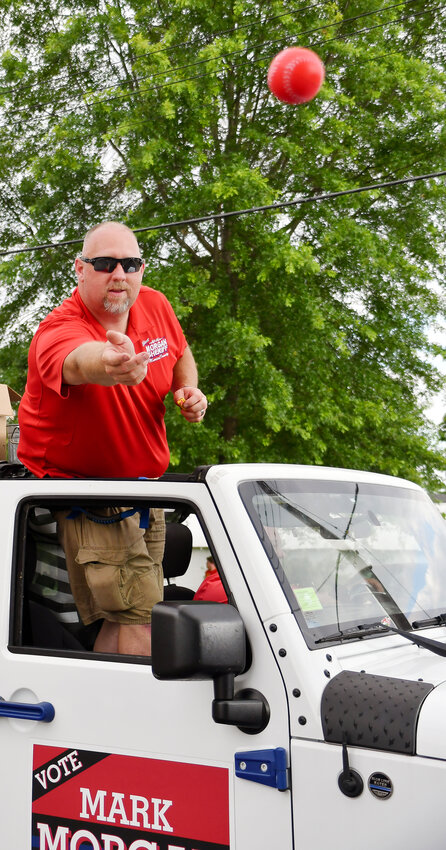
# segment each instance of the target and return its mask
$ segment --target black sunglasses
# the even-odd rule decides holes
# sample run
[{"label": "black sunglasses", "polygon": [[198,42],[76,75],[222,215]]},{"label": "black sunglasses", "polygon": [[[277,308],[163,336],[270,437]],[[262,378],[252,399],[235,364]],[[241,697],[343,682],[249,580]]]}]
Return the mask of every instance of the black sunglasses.
[{"label": "black sunglasses", "polygon": [[143,258],[135,257],[118,258],[108,257],[97,257],[92,259],[81,256],[80,260],[92,265],[95,271],[100,272],[105,272],[109,273],[115,270],[118,264],[120,263],[125,273],[134,273],[139,271],[144,262]]}]

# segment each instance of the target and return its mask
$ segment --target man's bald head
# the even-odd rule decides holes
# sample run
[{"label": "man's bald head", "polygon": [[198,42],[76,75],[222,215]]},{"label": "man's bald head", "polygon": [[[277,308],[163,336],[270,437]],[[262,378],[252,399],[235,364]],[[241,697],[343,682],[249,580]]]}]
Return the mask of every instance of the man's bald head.
[{"label": "man's bald head", "polygon": [[82,253],[83,256],[90,256],[89,251],[90,244],[97,244],[97,236],[107,236],[107,241],[113,240],[113,234],[122,235],[123,231],[129,234],[134,244],[136,251],[132,252],[131,256],[140,256],[140,249],[136,237],[131,229],[126,225],[120,222],[112,220],[100,223],[89,229],[85,235],[83,244]]}]

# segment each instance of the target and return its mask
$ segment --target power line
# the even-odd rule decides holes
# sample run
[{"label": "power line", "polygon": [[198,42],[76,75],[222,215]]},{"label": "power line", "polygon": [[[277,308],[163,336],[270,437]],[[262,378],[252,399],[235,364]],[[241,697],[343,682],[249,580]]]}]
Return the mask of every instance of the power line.
[{"label": "power line", "polygon": [[[324,39],[311,45],[312,47],[316,47],[320,45],[324,46],[333,41],[337,41],[346,40],[354,36],[363,34],[380,27],[400,22],[407,19],[407,17],[418,17],[436,9],[439,6],[435,6],[418,13],[410,13],[410,15],[401,17],[382,24],[377,24],[370,27],[366,27],[344,36],[338,34],[330,39]],[[215,71],[198,74],[193,76],[156,85],[145,88],[139,89],[137,93],[144,93],[156,91],[186,82],[201,80],[221,73],[222,68]],[[108,103],[116,101],[122,101],[128,98],[129,93],[121,95],[103,99],[87,105],[91,108],[97,104]],[[234,68],[238,69],[258,63],[268,61],[270,57],[263,56],[259,58],[236,64]],[[76,112],[78,108],[65,112],[64,118]],[[83,134],[77,134],[78,139],[84,136],[90,138],[91,132]],[[138,128],[138,122],[134,121],[134,127]],[[19,122],[10,122],[8,123],[17,125]],[[339,22],[339,27],[340,25],[344,22]]]},{"label": "power line", "polygon": [[[283,42],[285,35],[279,38],[255,44],[249,44],[239,49],[218,56],[197,60],[192,63],[176,66],[141,77],[136,77],[129,81],[123,80],[108,87],[108,92],[111,88],[139,83],[144,80],[152,79],[211,62],[220,61],[251,51]],[[400,2],[346,18],[341,21],[328,22],[307,30],[302,31],[290,38],[300,38],[331,27],[341,27],[356,20],[385,12],[415,2],[415,0],[402,0]],[[338,36],[318,42],[313,46],[324,45],[334,40],[345,40],[358,34],[363,34],[374,29],[401,22],[409,18],[422,16],[438,8],[438,4],[417,12],[410,12],[406,15],[368,28],[364,28],[344,36]],[[140,88],[136,90],[137,94],[168,87],[182,83],[214,76],[222,69],[171,81],[146,88]],[[122,94],[97,100],[95,103],[107,103],[125,99],[135,93],[130,90]],[[39,108],[54,104],[54,96],[51,100],[42,101],[34,107]],[[265,60],[270,57],[261,57],[246,63],[239,63],[235,67],[243,67],[244,65]],[[78,107],[73,107],[73,109],[66,111],[64,117],[77,111]],[[88,93],[83,91],[78,93],[84,95]],[[72,91],[70,95],[70,102],[73,96]],[[29,107],[22,107],[26,112]],[[59,101],[58,106],[65,102]],[[14,111],[20,111],[20,107]]]},{"label": "power line", "polygon": [[[289,10],[279,15],[270,16],[260,20],[255,20],[249,23],[241,23],[231,28],[214,32],[207,36],[202,32],[203,45],[209,44],[218,37],[249,28],[254,28],[278,19],[302,12],[306,12],[322,4],[325,0],[317,0],[317,2],[304,6]],[[170,53],[180,49],[190,47],[196,49],[197,45],[191,40],[160,48],[142,53],[136,56],[135,63],[144,57],[156,55],[160,53]],[[6,88],[0,88],[0,94],[8,94],[17,91],[21,94],[22,90],[39,87],[40,83],[33,83],[25,84],[19,83],[14,86]],[[405,3],[417,2],[415,0],[404,0]]]},{"label": "power line", "polygon": [[[317,203],[341,197],[417,182],[441,177],[446,175],[446,170],[422,175],[380,182],[360,187],[317,195],[309,196],[291,201],[287,201],[232,211],[224,213],[217,213],[186,219],[147,226],[133,229],[133,233],[138,233],[189,226],[211,221],[225,220],[232,217],[236,217],[263,212],[279,210],[308,203]],[[53,243],[47,243],[34,246],[18,248],[0,252],[0,256],[28,253],[37,251],[63,247],[82,243],[84,237]]]},{"label": "power line", "polygon": [[[399,50],[395,50],[368,56],[365,60],[362,56],[360,60],[349,60],[349,67],[351,68],[360,61],[362,65],[380,60],[384,60],[388,57],[399,53]],[[221,72],[219,71],[198,75],[171,83],[162,84],[145,89],[142,91],[155,91],[182,82],[203,79]],[[85,139],[89,139],[93,145],[92,133],[90,129],[87,133],[85,130],[74,131],[71,127],[70,132],[72,138],[79,142]],[[267,61],[270,57],[262,57],[247,62],[239,63],[235,66],[238,69],[254,64]],[[132,130],[137,130],[144,126],[146,122],[145,118],[141,117],[139,121],[135,118],[132,118]],[[312,44],[312,48],[321,44],[326,44],[334,40],[345,40],[348,36],[337,36],[333,39],[325,40]],[[9,126],[21,126],[20,122],[14,122],[10,120]],[[61,130],[61,125],[54,127],[48,129],[52,130]],[[420,93],[422,94],[429,91],[429,86]],[[363,30],[353,32],[353,35],[362,33]],[[107,103],[108,101],[104,99],[101,103]],[[66,114],[63,118],[67,118]],[[371,28],[367,28],[367,31]]]},{"label": "power line", "polygon": [[[161,76],[216,61],[220,61],[239,54],[276,44],[283,41],[283,35],[281,38],[255,44],[249,45],[243,47],[218,56],[197,60],[195,62],[177,66],[142,77],[135,77],[133,81],[137,83],[149,79],[154,79]],[[299,38],[303,36],[309,35],[324,29],[335,27],[340,27],[346,24],[362,18],[381,13],[401,6],[405,6],[417,0],[400,0],[402,1],[370,12],[361,13],[342,20],[329,23],[324,23],[311,29],[302,31],[297,34]],[[398,19],[399,22],[407,17],[412,17],[417,13],[410,13],[403,18]],[[431,9],[424,10],[417,14],[426,14],[427,11],[432,11],[432,6]],[[114,85],[110,88],[121,85],[119,83]],[[388,25],[394,21],[388,21]],[[104,101],[108,102],[108,97]]]},{"label": "power line", "polygon": [[[338,34],[332,38],[313,43],[310,47],[324,46],[333,41],[337,41],[346,40],[354,36],[363,34],[377,28],[402,21],[409,17],[418,17],[436,9],[442,6],[434,6],[419,13],[411,13],[407,16],[392,20],[383,24],[378,24],[358,30],[344,36]],[[145,89],[139,89],[140,93],[156,91],[186,82],[200,80],[221,73],[222,68],[213,72],[195,75],[191,77],[152,86]],[[261,62],[269,61],[270,56],[264,56],[244,62],[235,64],[235,70]],[[370,57],[366,59],[361,59],[361,63],[383,59],[396,51],[389,52]],[[92,134],[90,129],[89,133],[83,132],[76,132],[76,140],[91,139]],[[98,103],[107,103],[116,100],[125,100],[127,94],[122,96],[100,100]],[[141,124],[134,118],[132,126],[135,129],[144,124],[144,119],[141,117]],[[16,122],[9,120],[9,126],[21,126],[20,122]],[[62,116],[62,120],[72,114],[74,110]],[[89,106],[91,108],[96,104],[90,103]],[[339,22],[340,25],[345,22]],[[355,64],[354,61],[349,64]]]},{"label": "power line", "polygon": [[[270,39],[264,42],[253,44],[249,44],[239,49],[217,56],[199,60],[187,64],[174,66],[159,72],[141,77],[135,77],[133,81],[138,83],[144,80],[151,79],[178,71],[197,66],[201,64],[217,61],[242,53],[278,43],[283,40],[283,36],[279,39]],[[306,31],[299,32],[296,36],[308,35],[323,29],[335,26],[339,27],[345,24],[361,18],[371,16],[377,14],[416,2],[416,0],[402,0],[400,2],[367,12],[361,13],[354,16],[330,23],[324,23],[317,27]],[[314,6],[320,5],[319,3],[315,3],[310,6],[294,10],[293,12],[306,11]],[[114,88],[120,85],[118,82],[109,88]],[[275,17],[284,17],[281,15]],[[146,55],[154,55],[150,53]],[[285,14],[291,14],[291,12]]]},{"label": "power line", "polygon": [[[296,9],[291,9],[284,13],[268,17],[261,20],[243,24],[242,23],[226,30],[216,31],[210,37],[213,41],[218,37],[240,31],[241,29],[253,28],[275,20],[302,12],[305,12],[322,4],[325,0],[320,0],[307,6],[302,6]],[[190,42],[185,42],[165,48],[161,48],[156,50],[141,54],[137,57],[135,61],[146,56],[151,56],[163,52],[170,52],[178,49],[182,47],[195,46]],[[415,2],[415,0],[405,0],[405,2]],[[207,43],[211,43],[209,40]]]},{"label": "power line", "polygon": [[[410,17],[419,17],[440,7],[437,5],[417,13],[413,13],[384,23],[375,25],[357,30],[344,36],[338,34],[330,39],[324,39],[311,45],[312,47],[323,46],[333,41],[344,41],[356,35],[362,35],[375,29],[401,22]],[[138,88],[138,94],[159,90],[183,83],[211,77],[221,72],[222,68],[218,70],[192,76],[164,83],[154,85],[147,88]],[[128,92],[121,95],[103,98],[87,105],[92,106],[98,104],[106,104],[127,99],[131,93]],[[246,62],[238,63],[235,66],[236,69],[261,62],[268,61],[270,57],[263,56]],[[329,24],[317,28],[299,33],[299,36],[306,35],[336,24]],[[77,110],[72,110],[64,114],[68,115]],[[237,52],[246,52],[247,48]],[[340,26],[345,22],[339,22],[338,26]],[[217,58],[227,58],[228,55]],[[283,39],[279,39],[276,41],[283,41]]]}]

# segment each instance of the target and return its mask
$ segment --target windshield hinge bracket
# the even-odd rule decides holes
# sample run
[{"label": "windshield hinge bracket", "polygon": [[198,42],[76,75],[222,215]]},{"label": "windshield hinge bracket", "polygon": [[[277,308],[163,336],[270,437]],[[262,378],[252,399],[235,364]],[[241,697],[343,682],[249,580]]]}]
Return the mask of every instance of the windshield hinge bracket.
[{"label": "windshield hinge bracket", "polygon": [[237,777],[256,782],[276,788],[280,791],[288,790],[290,786],[289,777],[289,770],[287,766],[287,753],[285,749],[281,747],[270,749],[240,752],[235,754],[235,772]]}]

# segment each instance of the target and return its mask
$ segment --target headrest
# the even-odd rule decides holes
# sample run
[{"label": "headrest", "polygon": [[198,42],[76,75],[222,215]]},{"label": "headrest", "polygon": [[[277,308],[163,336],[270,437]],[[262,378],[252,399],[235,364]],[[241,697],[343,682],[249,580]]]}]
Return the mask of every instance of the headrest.
[{"label": "headrest", "polygon": [[192,550],[192,532],[188,527],[180,523],[166,523],[166,530],[165,549],[163,559],[163,567],[164,577],[168,579],[183,576],[187,571],[190,561]]}]

